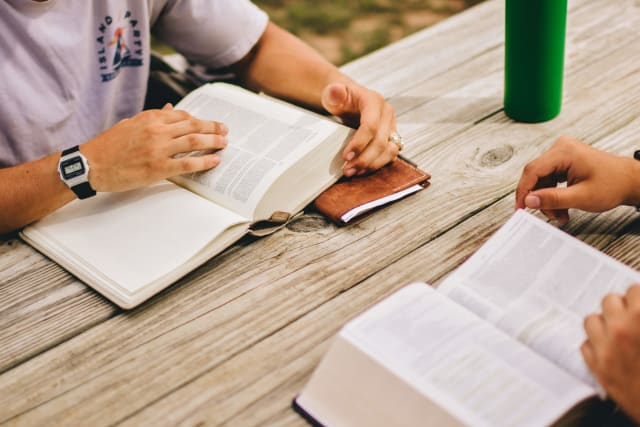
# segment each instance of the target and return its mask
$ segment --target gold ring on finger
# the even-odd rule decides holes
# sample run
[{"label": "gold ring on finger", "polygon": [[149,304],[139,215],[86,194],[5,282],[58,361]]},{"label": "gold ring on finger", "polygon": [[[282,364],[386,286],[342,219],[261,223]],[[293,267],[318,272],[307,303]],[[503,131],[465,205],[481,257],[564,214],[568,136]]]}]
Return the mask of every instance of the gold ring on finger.
[{"label": "gold ring on finger", "polygon": [[404,147],[403,139],[401,135],[396,131],[392,131],[389,137],[389,142],[393,143],[394,144],[398,147],[398,151],[401,151]]}]

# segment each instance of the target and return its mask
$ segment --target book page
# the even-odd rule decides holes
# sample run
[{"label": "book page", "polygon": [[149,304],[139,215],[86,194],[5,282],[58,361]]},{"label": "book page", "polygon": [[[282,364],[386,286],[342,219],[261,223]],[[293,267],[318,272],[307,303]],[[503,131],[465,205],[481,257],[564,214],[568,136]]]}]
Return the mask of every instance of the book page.
[{"label": "book page", "polygon": [[620,263],[547,223],[523,211],[518,211],[489,241],[458,269],[448,277],[438,289],[459,303],[563,368],[587,384],[596,386],[596,382],[584,363],[579,348],[586,336],[583,329],[583,320],[586,315],[600,311],[601,298],[608,293],[623,293],[632,284],[640,281],[640,273]]},{"label": "book page", "polygon": [[[273,183],[299,160],[326,142],[337,130],[344,127],[326,118],[267,97],[257,95],[229,84],[217,83],[203,86],[190,94],[175,107],[200,118],[225,123],[229,129],[227,148],[219,152],[222,161],[217,167],[209,171],[181,176],[173,179],[177,183],[248,218],[259,220],[269,218],[253,218],[256,206]],[[340,149],[339,145],[332,149],[336,155]],[[290,199],[295,195],[290,193],[286,195]]]},{"label": "book page", "polygon": [[[190,263],[194,257],[205,256],[199,253],[231,227],[249,223],[247,219],[167,181],[149,187],[122,193],[101,193],[92,198],[71,203],[24,230],[24,236],[66,268],[106,294],[119,293],[114,298],[121,297],[125,299],[139,292],[146,292],[145,288],[166,277],[171,277],[175,280],[197,266]],[[243,234],[241,229],[236,238]]]},{"label": "book page", "polygon": [[[550,424],[579,401],[594,394],[593,390],[575,379],[550,362],[425,284],[419,283],[406,287],[347,324],[340,334],[416,389],[467,425],[480,426],[537,426]],[[389,398],[394,397],[391,389]]]},{"label": "book page", "polygon": [[413,186],[381,198],[358,206],[348,211],[341,216],[341,220],[347,223],[356,217],[376,208],[400,199],[424,189],[422,185],[417,184]]}]

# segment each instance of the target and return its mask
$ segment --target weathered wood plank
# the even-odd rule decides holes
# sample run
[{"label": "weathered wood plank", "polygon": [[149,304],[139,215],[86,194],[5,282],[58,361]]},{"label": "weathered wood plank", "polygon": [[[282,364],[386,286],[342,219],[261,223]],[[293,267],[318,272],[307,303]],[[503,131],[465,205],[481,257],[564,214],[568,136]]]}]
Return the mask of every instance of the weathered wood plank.
[{"label": "weathered wood plank", "polygon": [[[61,269],[57,274],[53,274],[46,280],[31,279],[26,281],[12,280],[17,277],[41,269],[56,269],[55,265],[20,241],[12,240],[2,246],[11,250],[0,251],[0,277],[2,277],[0,297],[0,312],[5,321],[14,325],[14,331],[7,330],[4,335],[0,335],[0,347],[5,349],[4,354],[0,349],[0,372],[7,369],[74,335],[70,331],[74,330],[79,333],[113,315],[118,310],[105,302],[103,298],[88,288],[79,293],[80,288],[66,286],[73,280]],[[446,84],[453,90],[477,77],[477,72],[470,69],[466,72],[466,79]],[[441,65],[446,65],[453,70],[462,59],[449,55],[437,62]],[[29,340],[19,339],[20,335],[15,332],[22,328],[30,328]],[[55,313],[43,310],[37,311],[37,306],[44,309],[50,305],[56,300],[59,308]],[[430,141],[441,141],[449,137],[452,133],[448,131],[441,134],[439,138],[430,137]],[[480,118],[486,114],[482,109],[474,117]],[[75,316],[79,306],[84,316]],[[41,301],[48,301],[52,303],[42,306]],[[15,313],[30,314],[16,317]],[[55,331],[61,331],[60,335],[56,337]],[[453,133],[460,126],[456,124]],[[442,79],[444,83],[451,79]]]},{"label": "weathered wood plank", "polygon": [[[331,300],[311,313],[261,342],[254,347],[201,376],[192,383],[148,407],[127,421],[126,425],[160,421],[164,417],[170,416],[171,423],[180,422],[184,425],[192,425],[202,420],[229,421],[231,425],[260,425],[277,417],[275,424],[291,421],[292,413],[281,413],[281,409],[298,393],[327,345],[326,330],[335,332],[346,320],[393,291],[399,286],[417,280],[436,281],[464,260],[509,217],[514,201],[510,195],[434,240],[419,248],[362,283]],[[640,264],[638,251],[629,251],[629,245],[637,242],[639,238],[631,233],[609,246],[619,233],[631,224],[640,228],[638,215],[630,208],[621,208],[599,216],[572,211],[573,218],[568,227],[568,231],[598,248],[608,248],[610,253],[624,262],[632,252],[636,267]],[[624,141],[634,141],[629,137],[637,132],[640,124],[637,120],[595,145],[603,149],[613,151]],[[317,341],[317,347],[309,346],[311,340]],[[364,298],[363,306],[354,306],[360,300]],[[309,353],[300,356],[307,349]]]},{"label": "weathered wood plank", "polygon": [[12,239],[1,243],[0,251],[0,373],[69,338],[78,334],[114,314],[116,310],[114,306],[79,282],[61,268],[19,240]]},{"label": "weathered wood plank", "polygon": [[[482,55],[472,58],[470,62],[465,59],[458,68],[451,65],[453,56],[449,55],[449,60],[437,61],[441,65],[449,64],[448,75],[435,79],[429,80],[426,86],[416,90],[415,94],[431,94],[435,99],[431,102],[423,102],[421,97],[409,97],[402,95],[392,99],[393,104],[399,106],[401,128],[410,129],[406,139],[411,142],[421,140],[423,146],[439,143],[471,126],[473,122],[494,111],[500,104],[499,76],[501,48],[496,48],[493,55]],[[31,330],[31,339],[17,344],[10,339],[16,335],[7,331],[8,343],[3,342],[0,338],[0,347],[13,348],[12,354],[0,359],[0,371],[10,367],[73,335],[68,331],[73,330],[80,332],[111,316],[116,310],[105,303],[102,298],[89,289],[72,297],[63,299],[60,304],[77,307],[76,298],[86,304],[85,316],[72,319],[69,314],[72,310],[61,308],[55,316],[52,312],[38,313],[32,309],[39,306],[29,299],[30,292],[35,292],[33,298],[37,301],[45,299],[51,301],[62,295],[68,296],[69,289],[48,288],[47,283],[57,283],[53,280],[49,282],[29,283],[29,291],[25,291],[24,286],[5,286],[0,297],[0,311],[7,313],[6,308],[16,303],[10,298],[16,295],[20,297],[22,307],[16,310],[23,312],[29,311],[31,317],[45,319],[47,321],[34,323],[47,327],[42,331],[35,325]],[[452,94],[466,95],[483,86],[486,97],[476,97],[465,104],[462,97],[453,103],[454,95],[446,97],[447,91]],[[49,262],[20,243],[20,250],[38,258],[38,264],[31,266],[35,268]],[[592,29],[583,23],[574,27],[575,38],[584,38],[581,28]],[[416,101],[422,108],[403,114],[403,109],[415,107]],[[60,336],[55,336],[56,330],[65,332]],[[94,316],[90,315],[96,307],[100,307]],[[607,19],[615,19],[615,15],[611,17],[604,13]],[[18,322],[22,319],[11,318],[12,322]],[[479,79],[479,75],[487,75],[483,79]],[[60,281],[65,276],[61,271]],[[411,67],[421,73],[418,67]],[[575,7],[579,11],[586,9]],[[50,297],[46,293],[53,293]],[[431,69],[422,71],[431,72]]]},{"label": "weathered wood plank", "polygon": [[[179,392],[198,400],[187,387],[201,379],[221,378],[223,390],[238,386],[230,380],[237,358],[246,357],[257,364],[269,354],[263,343],[290,327],[292,321],[319,313],[330,317],[334,312],[321,310],[340,293],[352,287],[400,259],[408,259],[429,241],[509,193],[523,164],[547,145],[560,132],[570,132],[594,142],[622,127],[637,135],[638,127],[633,121],[638,105],[636,66],[630,58],[638,54],[637,38],[630,37],[626,46],[610,53],[606,60],[589,61],[586,53],[571,51],[585,66],[568,77],[566,110],[557,121],[537,126],[514,125],[498,115],[453,137],[447,144],[434,144],[426,149],[417,145],[428,138],[418,132],[408,149],[427,170],[434,173],[434,185],[427,191],[406,200],[339,234],[330,226],[306,228],[299,223],[279,235],[253,243],[249,249],[238,246],[214,260],[138,310],[118,316],[0,376],[0,419],[26,423],[43,422],[105,424],[148,412],[143,408]],[[267,421],[281,413],[290,421],[288,413],[264,394],[286,378],[271,376],[252,392],[225,402],[227,419],[246,407],[263,408]],[[466,80],[460,93],[470,97],[484,89]],[[309,339],[303,332],[286,350],[292,351]],[[620,150],[630,149],[633,139],[611,145]],[[332,329],[321,329],[326,338],[340,323],[336,320]],[[596,26],[591,37],[602,42],[597,29],[607,30]],[[610,88],[603,85],[606,78],[614,80]],[[387,87],[403,88],[395,80]],[[443,67],[438,78],[447,82]],[[240,379],[252,384],[258,377]],[[633,36],[633,26],[623,30]],[[423,219],[416,212],[429,212]],[[407,114],[418,105],[408,105]],[[613,31],[608,41],[618,36]]]},{"label": "weathered wood plank", "polygon": [[[504,40],[504,1],[487,1],[400,41],[350,63],[343,67],[344,71],[364,84],[373,88],[390,97],[410,89],[420,83],[449,72],[453,68],[502,44]],[[584,7],[594,3],[587,0],[569,0],[570,24],[572,15]],[[610,4],[590,16],[592,22],[596,20],[600,13],[607,13],[612,9]],[[622,0],[621,4],[633,6],[633,0]]]},{"label": "weathered wood plank", "polygon": [[[396,95],[390,100],[399,114],[399,124],[409,145],[409,152],[413,155],[442,143],[447,144],[449,139],[466,131],[484,118],[489,116],[489,122],[511,123],[503,114],[493,114],[502,110],[503,57],[504,53],[503,46],[499,45],[447,72],[445,78],[435,78],[416,83],[407,90]],[[567,52],[564,114],[568,114],[572,117],[580,117],[579,113],[570,111],[571,108],[590,108],[591,90],[606,89],[611,82],[623,77],[636,67],[638,31],[629,24],[629,2],[616,3],[613,7],[603,8],[600,2],[589,2],[574,10],[570,17]],[[640,23],[640,8],[634,7],[631,16]],[[579,137],[599,138],[602,134],[585,135],[578,133]],[[593,21],[602,27],[595,30]]]},{"label": "weathered wood plank", "polygon": [[4,308],[10,306],[23,299],[29,298],[33,292],[38,292],[30,287],[19,287],[15,290],[10,284],[10,282],[32,271],[36,270],[50,263],[47,259],[27,245],[16,239],[10,239],[8,240],[0,241],[0,288],[1,292],[0,301],[0,308]]},{"label": "weathered wood plank", "polygon": [[[203,421],[234,425],[263,425],[278,416],[275,426],[291,418],[291,414],[281,411],[299,391],[324,352],[331,336],[349,319],[402,286],[417,280],[436,282],[474,252],[512,213],[513,199],[510,195],[373,276],[343,293],[239,355],[201,376],[193,382],[150,406],[126,421],[124,425],[163,424],[195,425]],[[628,209],[620,209],[603,215],[580,214],[569,224],[568,231],[572,233],[583,232],[591,237],[590,243],[599,248],[605,248],[616,236],[611,230],[623,230],[636,215]]]},{"label": "weathered wood plank", "polygon": [[[593,90],[591,104],[601,106],[590,111],[575,110],[581,119],[565,114],[557,121],[538,126],[481,124],[445,145],[437,146],[426,154],[431,161],[434,174],[433,187],[341,233],[335,233],[331,227],[302,235],[291,230],[253,244],[249,250],[240,249],[210,263],[209,267],[218,266],[209,276],[207,268],[196,271],[182,286],[170,289],[171,298],[157,298],[142,309],[113,318],[78,337],[0,377],[0,396],[16,396],[18,391],[30,399],[1,399],[3,420],[36,408],[16,419],[28,423],[44,420],[61,423],[85,422],[95,424],[122,419],[167,395],[279,330],[323,303],[409,253],[512,190],[522,165],[548,143],[550,135],[563,128],[600,127],[600,116],[610,121],[609,131],[625,125],[637,130],[632,111],[618,111],[615,105],[638,105],[638,96],[630,90],[640,82],[640,76],[631,74],[617,82],[617,90]],[[496,156],[495,149],[512,146],[510,156]],[[632,142],[626,139],[615,144],[619,149],[631,147]],[[610,93],[617,93],[614,105],[608,104]],[[426,221],[414,212],[429,212]],[[393,222],[399,215],[405,222]],[[474,187],[464,185],[473,181]]]},{"label": "weathered wood plank", "polygon": [[622,237],[618,239],[606,248],[606,253],[636,269],[640,269],[640,214],[635,222],[629,226]]}]

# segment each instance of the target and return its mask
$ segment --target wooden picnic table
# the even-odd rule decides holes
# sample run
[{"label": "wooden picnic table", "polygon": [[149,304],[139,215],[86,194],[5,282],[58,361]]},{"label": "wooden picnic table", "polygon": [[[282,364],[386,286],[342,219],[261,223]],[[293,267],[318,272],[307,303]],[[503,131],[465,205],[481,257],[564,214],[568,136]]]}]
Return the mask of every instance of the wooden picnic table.
[{"label": "wooden picnic table", "polygon": [[[437,283],[475,251],[513,212],[515,186],[523,166],[565,133],[573,135],[599,148],[630,156],[640,145],[640,3],[636,0],[571,0],[568,25],[564,108],[559,117],[543,124],[515,124],[502,111],[503,76],[504,0],[491,0],[345,66],[344,70],[361,82],[382,92],[394,106],[406,145],[405,153],[433,175],[431,187],[399,202],[350,227],[337,228],[312,211],[267,239],[243,240],[135,310],[122,311],[13,235],[0,241],[0,422],[19,425],[197,425],[204,424],[251,425],[305,425],[304,421],[289,408],[292,398],[301,390],[335,334],[346,321],[404,285],[416,280]],[[574,212],[566,231],[637,269],[640,265],[640,218],[633,208],[621,208],[599,215]]]}]

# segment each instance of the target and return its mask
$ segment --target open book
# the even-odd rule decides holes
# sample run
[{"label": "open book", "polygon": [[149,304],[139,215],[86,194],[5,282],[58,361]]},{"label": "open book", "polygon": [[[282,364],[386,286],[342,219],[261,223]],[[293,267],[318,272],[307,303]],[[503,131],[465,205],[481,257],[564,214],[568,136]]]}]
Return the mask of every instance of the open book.
[{"label": "open book", "polygon": [[229,84],[217,83],[200,87],[183,99],[175,108],[187,111],[196,117],[224,122],[230,130],[228,147],[221,152],[221,164],[210,171],[175,178],[150,187],[124,193],[100,194],[90,199],[75,201],[22,231],[22,238],[92,287],[123,308],[131,308],[161,290],[227,247],[248,232],[252,224],[264,221],[283,222],[305,206],[340,177],[343,163],[341,153],[352,133],[351,129],[327,118],[264,96],[260,96]]},{"label": "open book", "polygon": [[315,424],[333,426],[411,426],[422,425],[445,426],[512,426],[573,425],[598,412],[600,387],[583,362],[579,348],[585,337],[582,324],[584,316],[599,311],[602,296],[611,292],[624,293],[628,286],[640,281],[640,274],[524,211],[518,211],[482,248],[445,280],[437,290],[421,282],[407,286],[348,323],[339,333],[293,406]]}]

